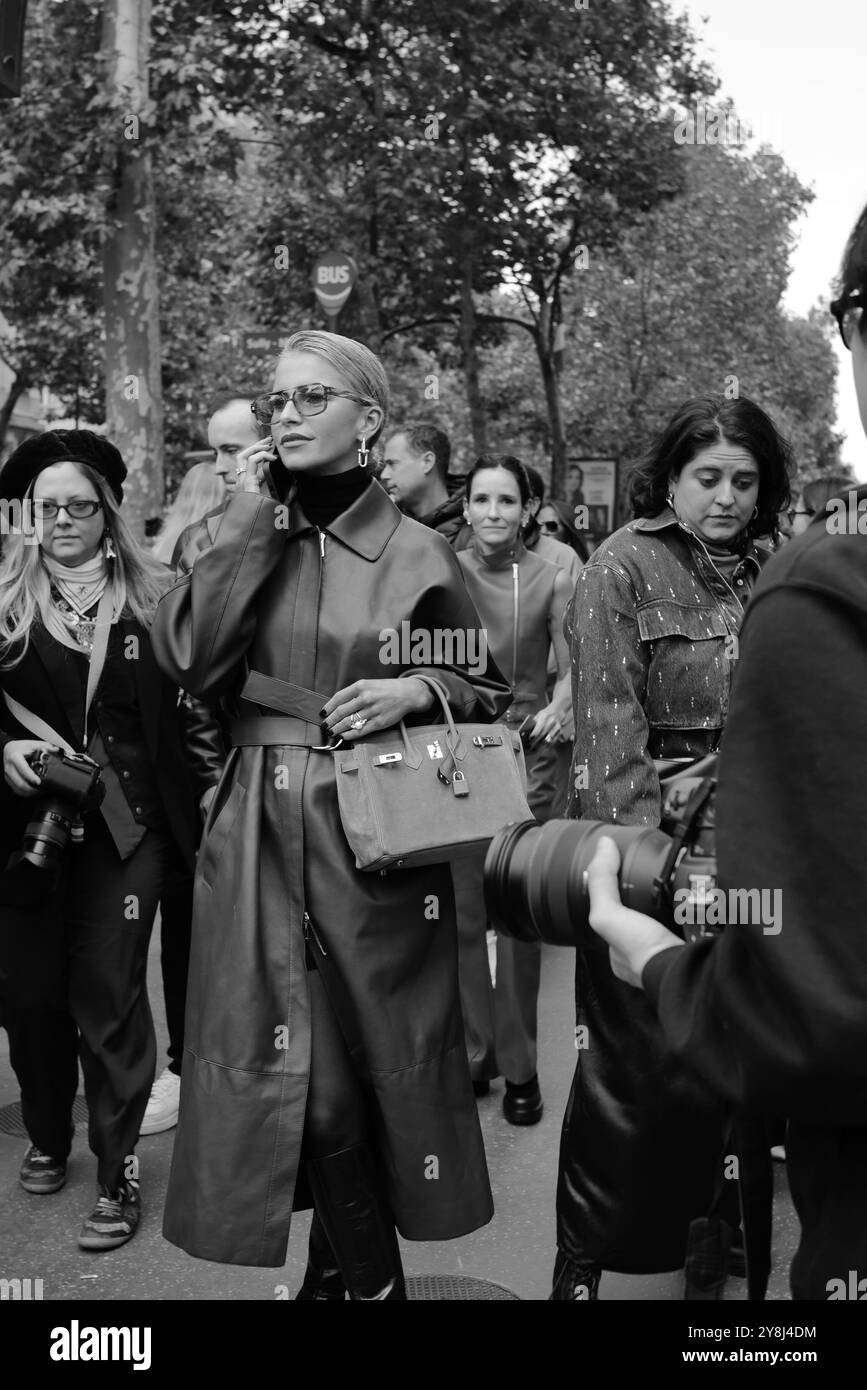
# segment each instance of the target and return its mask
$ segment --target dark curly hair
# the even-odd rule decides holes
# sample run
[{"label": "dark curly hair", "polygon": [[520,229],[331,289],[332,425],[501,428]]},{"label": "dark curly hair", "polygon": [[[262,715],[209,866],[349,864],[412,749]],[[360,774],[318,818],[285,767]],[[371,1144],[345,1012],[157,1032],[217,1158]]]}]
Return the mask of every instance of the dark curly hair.
[{"label": "dark curly hair", "polygon": [[747,450],[759,467],[759,487],[756,516],[745,529],[752,536],[772,535],[777,525],[778,513],[789,507],[792,449],[763,409],[748,398],[716,399],[707,397],[688,400],[679,407],[630,475],[629,496],[635,517],[655,517],[665,509],[670,476],[679,477],[682,470],[702,450],[720,440]]}]

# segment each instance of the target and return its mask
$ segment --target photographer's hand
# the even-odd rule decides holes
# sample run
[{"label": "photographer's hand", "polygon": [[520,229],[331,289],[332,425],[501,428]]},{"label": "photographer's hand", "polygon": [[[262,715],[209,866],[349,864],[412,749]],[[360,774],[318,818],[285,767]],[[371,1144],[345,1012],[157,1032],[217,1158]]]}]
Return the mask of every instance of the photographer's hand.
[{"label": "photographer's hand", "polygon": [[618,872],[621,863],[619,849],[611,838],[603,835],[587,871],[587,880],[591,906],[589,916],[590,926],[608,943],[611,968],[617,978],[640,990],[642,973],[649,960],[661,951],[673,946],[684,946],[682,940],[652,918],[623,906],[619,893]]},{"label": "photographer's hand", "polygon": [[39,740],[12,740],[3,748],[3,769],[6,783],[15,794],[24,797],[32,797],[38,792],[42,784],[39,777],[30,766],[29,759],[34,753],[40,750],[55,752],[59,751],[55,745]]}]

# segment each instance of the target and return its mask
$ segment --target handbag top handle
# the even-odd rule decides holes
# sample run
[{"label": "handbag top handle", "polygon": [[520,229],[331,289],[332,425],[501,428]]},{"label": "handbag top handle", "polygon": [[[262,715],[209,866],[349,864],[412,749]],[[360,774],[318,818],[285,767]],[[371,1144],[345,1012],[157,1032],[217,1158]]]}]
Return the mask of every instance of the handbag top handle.
[{"label": "handbag top handle", "polygon": [[[416,678],[428,685],[439,699],[448,730],[446,737],[446,742],[454,760],[465,755],[465,750],[460,751],[461,737],[449,707],[446,688],[434,677],[419,674]],[[399,725],[404,744],[404,757],[408,765],[416,769],[421,765],[421,756],[415,752],[410,741],[405,721],[401,720]]]}]

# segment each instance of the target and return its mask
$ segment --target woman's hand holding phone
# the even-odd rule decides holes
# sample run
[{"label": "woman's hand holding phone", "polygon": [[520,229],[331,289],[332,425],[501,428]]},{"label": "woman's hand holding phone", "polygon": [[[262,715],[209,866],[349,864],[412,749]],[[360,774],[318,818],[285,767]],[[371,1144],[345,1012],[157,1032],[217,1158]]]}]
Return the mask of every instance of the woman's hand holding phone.
[{"label": "woman's hand holding phone", "polygon": [[237,491],[262,495],[270,495],[263,465],[272,462],[278,457],[274,442],[270,435],[238,452],[236,457]]}]

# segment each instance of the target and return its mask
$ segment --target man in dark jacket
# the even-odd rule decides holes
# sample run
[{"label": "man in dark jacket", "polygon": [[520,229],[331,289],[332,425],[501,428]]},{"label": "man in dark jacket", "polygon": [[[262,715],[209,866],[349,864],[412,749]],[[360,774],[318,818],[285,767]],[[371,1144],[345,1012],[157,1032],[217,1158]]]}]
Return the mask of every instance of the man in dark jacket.
[{"label": "man in dark jacket", "polygon": [[[790,1187],[803,1230],[790,1275],[794,1299],[863,1298],[867,1286],[867,798],[863,756],[867,741],[867,486],[829,504],[805,533],[773,557],[756,587],[741,634],[738,667],[722,750],[716,814],[719,882],[723,890],[771,890],[781,909],[770,924],[764,913],[729,910],[723,934],[688,946],[651,919],[620,906],[616,878],[618,852],[606,838],[589,869],[593,927],[608,941],[615,975],[649,993],[672,1048],[736,1104],[790,1117],[786,1145]],[[834,312],[852,359],[862,423],[867,426],[867,207],[849,240]]]},{"label": "man in dark jacket", "polygon": [[464,549],[472,532],[463,517],[464,492],[462,479],[450,477],[449,470],[451,447],[448,436],[441,430],[427,423],[410,424],[391,435],[386,444],[384,464],[379,475],[382,484],[400,509],[426,526],[441,533],[456,551]]}]

